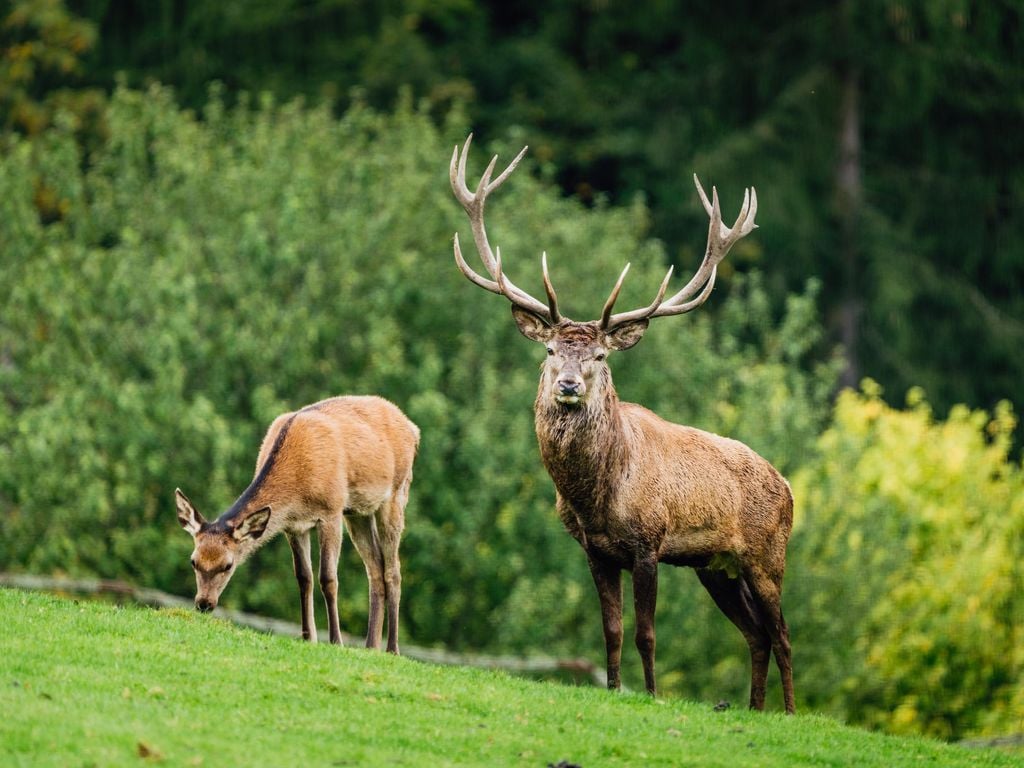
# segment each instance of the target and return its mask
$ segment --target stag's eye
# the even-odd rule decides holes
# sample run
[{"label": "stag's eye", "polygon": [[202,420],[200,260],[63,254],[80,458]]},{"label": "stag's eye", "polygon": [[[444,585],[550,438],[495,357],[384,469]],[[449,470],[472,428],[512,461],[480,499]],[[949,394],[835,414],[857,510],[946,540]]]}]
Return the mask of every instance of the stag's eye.
[{"label": "stag's eye", "polygon": [[604,360],[606,356],[606,354],[602,352],[595,354],[594,359],[594,360],[599,362]]},{"label": "stag's eye", "polygon": [[552,357],[555,353],[555,351],[553,347],[547,347],[547,354]]}]

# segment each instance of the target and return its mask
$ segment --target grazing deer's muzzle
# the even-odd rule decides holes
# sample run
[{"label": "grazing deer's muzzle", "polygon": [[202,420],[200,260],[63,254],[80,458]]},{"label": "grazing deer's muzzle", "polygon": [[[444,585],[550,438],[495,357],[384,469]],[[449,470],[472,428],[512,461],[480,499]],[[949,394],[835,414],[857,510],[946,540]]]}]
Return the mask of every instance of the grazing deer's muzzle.
[{"label": "grazing deer's muzzle", "polygon": [[208,613],[213,611],[216,606],[216,601],[211,601],[205,598],[197,598],[195,602],[195,606],[197,610],[203,613]]}]

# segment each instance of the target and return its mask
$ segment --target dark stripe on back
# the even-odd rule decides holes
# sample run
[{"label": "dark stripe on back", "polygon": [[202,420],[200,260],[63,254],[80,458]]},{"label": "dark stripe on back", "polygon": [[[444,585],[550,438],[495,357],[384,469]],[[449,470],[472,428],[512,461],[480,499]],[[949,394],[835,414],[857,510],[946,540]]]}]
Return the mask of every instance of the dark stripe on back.
[{"label": "dark stripe on back", "polygon": [[227,529],[227,523],[239,515],[256,494],[266,480],[272,470],[290,428],[297,414],[293,414],[284,424],[278,434],[268,456],[257,475],[246,489],[230,508],[219,517],[211,527],[215,527],[219,529]]}]

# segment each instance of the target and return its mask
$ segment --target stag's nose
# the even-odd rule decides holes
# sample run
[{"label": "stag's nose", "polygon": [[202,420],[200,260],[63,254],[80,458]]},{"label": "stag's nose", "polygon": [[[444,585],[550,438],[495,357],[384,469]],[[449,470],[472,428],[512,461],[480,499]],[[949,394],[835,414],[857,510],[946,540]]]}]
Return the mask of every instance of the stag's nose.
[{"label": "stag's nose", "polygon": [[567,405],[576,405],[580,403],[583,397],[585,390],[585,385],[581,379],[574,377],[562,377],[555,382],[554,393],[554,399],[558,402]]},{"label": "stag's nose", "polygon": [[197,610],[203,613],[210,613],[215,607],[215,603],[205,598],[197,598],[195,602],[195,606]]},{"label": "stag's nose", "polygon": [[581,395],[582,383],[579,379],[573,378],[560,378],[556,383],[559,394],[566,396],[576,396]]}]

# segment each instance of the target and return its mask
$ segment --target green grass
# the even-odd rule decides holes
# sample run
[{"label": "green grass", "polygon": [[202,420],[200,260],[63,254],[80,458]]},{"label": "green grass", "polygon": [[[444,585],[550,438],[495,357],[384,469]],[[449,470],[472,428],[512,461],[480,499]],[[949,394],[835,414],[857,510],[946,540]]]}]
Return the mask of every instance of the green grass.
[{"label": "green grass", "polygon": [[125,608],[0,589],[0,766],[104,766],[162,764],[189,766],[544,766],[564,760],[583,766],[886,766],[1020,766],[1018,758],[988,750],[970,750],[922,739],[893,738],[848,727],[811,713],[792,717],[735,710],[718,713],[701,704],[525,680],[486,671],[434,666],[362,650],[309,644],[241,629],[193,612]]}]

